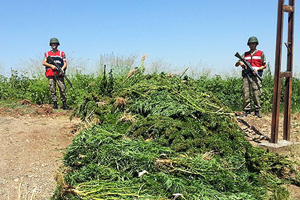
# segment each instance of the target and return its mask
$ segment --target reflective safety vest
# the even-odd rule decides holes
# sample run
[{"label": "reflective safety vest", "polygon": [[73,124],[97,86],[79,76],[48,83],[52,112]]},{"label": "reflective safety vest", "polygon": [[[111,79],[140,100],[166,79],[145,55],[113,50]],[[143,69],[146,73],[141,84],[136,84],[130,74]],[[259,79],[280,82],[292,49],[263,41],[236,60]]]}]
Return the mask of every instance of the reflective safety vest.
[{"label": "reflective safety vest", "polygon": [[[257,50],[252,56],[250,51],[244,53],[244,57],[246,61],[247,60],[250,65],[251,63],[251,66],[255,69],[257,69],[263,65],[262,58],[261,60],[261,56],[263,52],[264,51]],[[251,73],[249,74],[249,72],[250,71],[243,70],[243,77],[245,77],[248,75],[246,74],[250,75],[251,77]],[[258,70],[258,73],[261,77],[263,73],[263,70]],[[247,74],[246,72],[247,72],[248,72]]]},{"label": "reflective safety vest", "polygon": [[[64,52],[59,50],[54,53],[53,51],[49,51],[45,53],[45,58],[49,57],[48,56],[52,57],[53,61],[59,66],[62,68],[64,64],[64,61],[66,61],[65,57],[64,59]],[[52,68],[48,67],[46,67],[46,74],[45,72],[46,77],[53,77],[55,72],[56,76],[58,73],[58,71],[56,70],[52,70]],[[50,62],[49,64],[51,64]]]},{"label": "reflective safety vest", "polygon": [[261,56],[263,52],[259,50],[257,50],[252,56],[250,52],[245,52],[244,57],[253,67],[254,68],[258,68],[262,66],[263,64],[261,58]]}]

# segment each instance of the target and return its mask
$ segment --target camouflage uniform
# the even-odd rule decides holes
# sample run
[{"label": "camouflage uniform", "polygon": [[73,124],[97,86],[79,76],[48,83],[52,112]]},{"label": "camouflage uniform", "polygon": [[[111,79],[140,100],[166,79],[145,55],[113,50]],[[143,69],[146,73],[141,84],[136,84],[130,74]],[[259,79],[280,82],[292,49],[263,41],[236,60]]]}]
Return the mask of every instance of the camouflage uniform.
[{"label": "camouflage uniform", "polygon": [[[45,57],[43,61],[43,65],[45,66],[46,72],[45,74],[49,81],[49,87],[51,94],[51,95],[53,102],[53,109],[58,109],[57,101],[58,99],[56,93],[56,85],[58,85],[60,91],[61,99],[63,103],[63,107],[61,107],[65,110],[70,110],[66,103],[66,88],[64,80],[64,75],[63,73],[59,73],[59,71],[55,68],[53,66],[60,68],[64,71],[66,70],[67,66],[65,53],[64,52],[57,49],[57,48],[60,44],[57,38],[51,38],[49,43],[52,48],[52,50],[45,53]],[[48,61],[48,58],[52,58],[52,61]],[[53,62],[55,63],[50,63]]]},{"label": "camouflage uniform", "polygon": [[251,111],[251,93],[253,96],[254,106],[256,111],[259,111],[261,108],[260,100],[262,83],[257,77],[258,76],[254,76],[250,77],[248,76],[243,78],[243,91],[244,99],[243,106],[243,110],[247,111]]},{"label": "camouflage uniform", "polygon": [[52,76],[54,77],[48,77],[49,83],[49,87],[51,94],[52,100],[55,102],[59,101],[58,100],[56,93],[56,83],[58,86],[60,92],[62,102],[66,101],[66,87],[64,81],[64,77],[58,76],[56,77]]},{"label": "camouflage uniform", "polygon": [[[56,69],[55,71],[48,67],[46,67],[46,75],[49,81],[49,87],[51,94],[53,102],[57,102],[58,99],[56,93],[56,85],[58,85],[60,91],[61,99],[63,102],[66,101],[66,88],[64,80],[64,78],[61,74],[60,75]],[[63,65],[65,61],[66,63],[66,57],[64,52],[57,50],[56,52],[50,51],[46,52],[45,54],[45,58],[46,60],[48,56],[51,56],[56,64],[61,66],[60,67],[64,66]]]},{"label": "camouflage uniform", "polygon": [[251,97],[253,97],[254,106],[255,110],[255,114],[254,115],[260,118],[262,117],[260,113],[261,106],[260,101],[262,83],[258,76],[262,77],[263,71],[266,67],[266,58],[262,50],[257,50],[256,48],[259,43],[258,39],[253,36],[248,39],[247,45],[249,46],[250,50],[244,53],[242,56],[252,67],[254,71],[251,70],[246,67],[245,63],[244,63],[239,60],[235,65],[236,67],[240,66],[244,69],[242,70],[243,84],[243,94],[244,96],[243,109],[245,112],[242,116],[246,116],[251,113]]},{"label": "camouflage uniform", "polygon": [[[262,91],[261,93],[262,84],[261,80],[255,75],[252,74],[252,72],[250,73],[245,70],[244,69],[242,73],[243,81],[243,91],[244,99],[243,106],[243,110],[247,112],[251,111],[251,96],[252,94],[254,105],[255,111],[260,111],[261,107],[260,98]],[[266,62],[266,58],[263,52],[261,55],[261,61],[264,65]],[[262,76],[263,71],[262,70],[257,72],[260,76]],[[257,53],[256,52],[256,51],[252,53],[253,54]],[[244,57],[245,53],[244,55],[241,57]]]}]

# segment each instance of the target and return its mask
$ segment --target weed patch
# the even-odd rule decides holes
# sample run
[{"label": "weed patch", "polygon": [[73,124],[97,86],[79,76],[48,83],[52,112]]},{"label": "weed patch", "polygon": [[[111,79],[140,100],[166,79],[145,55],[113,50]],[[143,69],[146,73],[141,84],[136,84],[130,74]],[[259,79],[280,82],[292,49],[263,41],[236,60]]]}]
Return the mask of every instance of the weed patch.
[{"label": "weed patch", "polygon": [[286,199],[289,193],[281,185],[288,183],[299,184],[299,177],[293,163],[282,156],[268,152],[250,145],[237,125],[236,120],[230,108],[224,105],[220,100],[200,86],[198,82],[187,77],[181,78],[177,76],[170,77],[163,73],[159,74],[143,75],[141,70],[116,86],[109,97],[92,93],[86,96],[83,103],[74,110],[74,115],[78,115],[84,120],[92,121],[91,118],[98,118],[97,123],[80,133],[68,148],[64,157],[64,164],[67,170],[64,175],[64,184],[58,187],[53,199],[169,199],[177,197],[183,199]]}]

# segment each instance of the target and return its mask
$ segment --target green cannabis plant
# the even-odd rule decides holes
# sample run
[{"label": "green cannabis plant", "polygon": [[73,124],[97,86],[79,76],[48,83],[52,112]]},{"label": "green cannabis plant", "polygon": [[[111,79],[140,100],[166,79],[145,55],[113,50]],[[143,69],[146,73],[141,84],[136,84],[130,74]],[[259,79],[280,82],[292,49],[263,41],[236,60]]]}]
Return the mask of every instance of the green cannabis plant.
[{"label": "green cannabis plant", "polygon": [[93,93],[86,96],[82,104],[74,111],[74,115],[80,116],[82,120],[88,120],[92,116],[98,120],[87,129],[82,131],[68,148],[64,157],[64,181],[58,187],[52,199],[182,199],[272,199],[287,199],[289,195],[283,185],[288,183],[299,185],[299,176],[294,163],[281,156],[252,146],[245,138],[243,133],[238,126],[233,111],[211,92],[205,89],[206,85],[200,86],[199,81],[191,78],[178,76],[170,76],[164,73],[158,74],[143,74],[143,65],[114,88],[111,96]]}]

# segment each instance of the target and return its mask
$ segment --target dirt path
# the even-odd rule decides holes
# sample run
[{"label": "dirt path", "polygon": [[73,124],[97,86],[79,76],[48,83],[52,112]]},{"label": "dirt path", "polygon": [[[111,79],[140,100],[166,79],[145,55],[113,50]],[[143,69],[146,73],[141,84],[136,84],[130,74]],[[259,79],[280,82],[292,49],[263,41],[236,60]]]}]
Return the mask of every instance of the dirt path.
[{"label": "dirt path", "polygon": [[1,108],[0,111],[0,194],[0,200],[48,200],[52,195],[56,187],[55,176],[56,171],[61,163],[62,156],[65,149],[72,141],[76,127],[79,123],[79,119],[69,120],[69,116],[70,112],[53,113],[53,110],[49,106],[42,107],[34,106],[30,106],[26,109],[15,109]]}]

